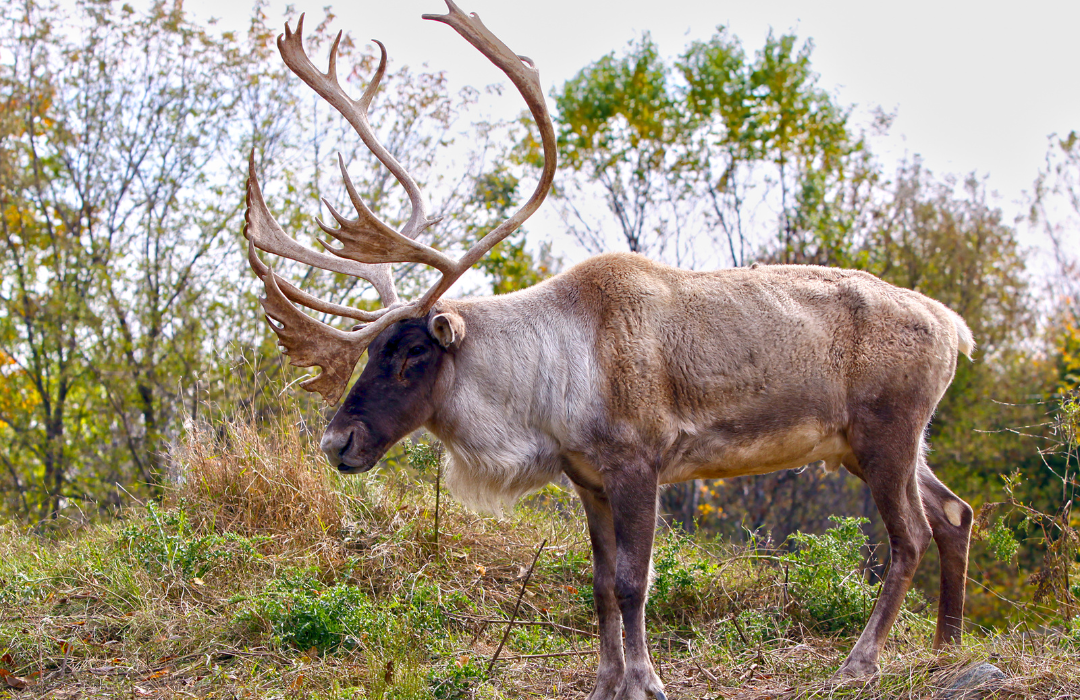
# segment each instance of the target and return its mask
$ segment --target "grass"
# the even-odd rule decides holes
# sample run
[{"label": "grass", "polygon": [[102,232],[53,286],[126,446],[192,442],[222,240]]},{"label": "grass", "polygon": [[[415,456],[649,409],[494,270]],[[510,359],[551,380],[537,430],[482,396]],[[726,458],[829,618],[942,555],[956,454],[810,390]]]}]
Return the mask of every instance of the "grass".
[{"label": "grass", "polygon": [[[570,493],[554,485],[529,498],[502,522],[474,515],[442,497],[439,538],[433,537],[435,494],[432,469],[395,470],[344,479],[326,467],[313,442],[285,424],[268,437],[242,422],[191,430],[173,455],[179,480],[164,504],[144,504],[115,521],[89,526],[51,541],[37,538],[10,524],[0,529],[0,698],[142,697],[439,699],[478,698],[585,697],[594,676],[596,642],[588,540],[581,508]],[[996,697],[1048,698],[1080,695],[1080,628],[975,630],[960,648],[939,656],[929,651],[933,607],[914,597],[897,623],[882,657],[882,674],[871,682],[834,683],[830,680],[868,613],[876,589],[857,575],[861,559],[858,522],[842,520],[822,536],[799,535],[796,553],[733,548],[721,542],[693,539],[662,526],[657,537],[654,581],[647,612],[654,661],[673,698],[929,697],[960,669],[975,661],[991,660],[1009,675]],[[548,540],[522,599],[521,612],[490,677],[486,671],[520,593],[526,570],[543,539]]]}]

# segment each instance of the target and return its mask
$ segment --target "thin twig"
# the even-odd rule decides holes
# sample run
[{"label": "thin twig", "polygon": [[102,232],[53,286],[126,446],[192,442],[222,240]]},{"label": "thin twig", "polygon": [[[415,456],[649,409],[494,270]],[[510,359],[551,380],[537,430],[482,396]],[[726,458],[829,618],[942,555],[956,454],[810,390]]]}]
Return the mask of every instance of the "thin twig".
[{"label": "thin twig", "polygon": [[[583,636],[597,638],[599,635],[595,633],[564,625],[548,621],[518,621],[516,624],[520,626],[545,626]],[[449,617],[472,623],[485,624],[503,622],[503,619],[481,618],[452,614],[448,614]]]},{"label": "thin twig", "polygon": [[749,642],[740,625],[737,614],[733,614],[731,618],[735,628],[741,639],[745,647],[749,647],[750,646]]},{"label": "thin twig", "polygon": [[502,660],[506,661],[511,661],[531,659],[549,658],[575,656],[579,656],[594,655],[598,653],[596,650],[590,650],[586,651],[578,651],[551,653],[542,654],[522,655],[506,657]]},{"label": "thin twig", "polygon": [[434,538],[436,553],[438,556],[439,548],[439,529],[440,507],[441,475],[443,459],[443,447],[441,442],[436,452],[437,456],[436,494],[434,521]]},{"label": "thin twig", "polygon": [[698,669],[710,682],[719,684],[719,680],[711,673],[704,668],[699,662],[697,657],[692,657],[692,661]]},{"label": "thin twig", "polygon": [[493,668],[507,640],[516,618],[527,586],[539,557],[547,543],[547,539],[545,538],[536,553],[524,580],[511,617],[503,637],[487,668],[487,675],[490,676]]}]

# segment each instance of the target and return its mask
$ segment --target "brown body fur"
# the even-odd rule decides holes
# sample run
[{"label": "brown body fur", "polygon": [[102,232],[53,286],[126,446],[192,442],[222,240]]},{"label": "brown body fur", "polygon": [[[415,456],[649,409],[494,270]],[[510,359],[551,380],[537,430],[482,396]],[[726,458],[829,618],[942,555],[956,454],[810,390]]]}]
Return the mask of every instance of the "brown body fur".
[{"label": "brown body fur", "polygon": [[[568,272],[566,281],[577,290],[576,311],[588,315],[597,329],[595,353],[602,375],[606,414],[585,454],[570,456],[568,473],[583,497],[593,533],[598,586],[596,603],[605,635],[596,698],[623,697],[630,682],[656,694],[658,682],[646,657],[642,613],[650,557],[656,484],[769,472],[823,460],[831,470],[842,464],[869,484],[892,538],[892,566],[871,621],[841,670],[847,676],[874,672],[878,655],[931,535],[943,550],[941,605],[935,645],[959,640],[971,509],[934,478],[922,457],[922,433],[953,376],[958,351],[972,352],[970,332],[955,313],[921,294],[889,285],[864,272],[801,266],[770,266],[699,273],[672,269],[629,254],[598,257]],[[614,642],[617,605],[626,631],[625,658]]]}]

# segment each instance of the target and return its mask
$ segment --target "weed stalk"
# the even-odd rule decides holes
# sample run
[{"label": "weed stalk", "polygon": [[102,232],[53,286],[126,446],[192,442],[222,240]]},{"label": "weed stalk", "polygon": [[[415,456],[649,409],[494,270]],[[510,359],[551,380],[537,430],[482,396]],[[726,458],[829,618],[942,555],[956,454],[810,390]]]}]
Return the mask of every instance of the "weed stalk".
[{"label": "weed stalk", "polygon": [[508,638],[517,616],[523,596],[536,564],[541,554],[547,543],[547,539],[545,538],[538,549],[536,554],[525,577],[511,617],[505,632],[496,651],[491,660],[487,669],[487,675],[490,676],[494,666]]}]

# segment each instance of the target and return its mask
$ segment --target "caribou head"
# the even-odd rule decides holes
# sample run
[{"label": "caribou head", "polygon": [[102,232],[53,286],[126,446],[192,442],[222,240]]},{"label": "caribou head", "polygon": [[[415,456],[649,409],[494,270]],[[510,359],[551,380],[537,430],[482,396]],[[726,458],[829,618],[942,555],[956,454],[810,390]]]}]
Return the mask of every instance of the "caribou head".
[{"label": "caribou head", "polygon": [[[286,65],[345,118],[365,144],[405,189],[412,206],[410,217],[399,232],[376,216],[359,196],[339,155],[339,168],[357,217],[349,220],[324,201],[337,225],[317,224],[338,243],[322,243],[328,253],[307,249],[284,232],[268,211],[255,170],[253,152],[249,165],[245,235],[249,243],[249,263],[264,285],[266,297],[261,300],[266,319],[294,366],[321,368],[321,373],[301,383],[303,389],[320,393],[329,404],[337,404],[360,357],[367,349],[370,362],[327,428],[321,444],[331,463],[343,472],[361,472],[371,468],[392,444],[427,421],[447,354],[465,334],[458,317],[433,312],[434,305],[456,280],[537,210],[552,185],[556,164],[554,132],[536,70],[530,59],[515,54],[484,26],[476,14],[466,15],[450,0],[447,15],[423,15],[452,27],[507,75],[525,100],[539,128],[545,156],[542,174],[532,196],[516,213],[489,232],[457,260],[414,239],[439,220],[428,215],[425,199],[414,179],[376,138],[368,120],[368,108],[386,70],[387,51],[380,41],[380,66],[359,100],[348,96],[338,81],[336,65],[340,33],[331,46],[327,72],[317,70],[302,45],[303,14],[293,32],[287,23],[277,45]],[[383,307],[375,312],[323,301],[282,280],[259,257],[255,249],[368,281],[380,296]],[[405,303],[398,297],[391,275],[391,263],[424,263],[442,273],[437,282],[419,298]],[[351,331],[343,331],[318,321],[298,309],[294,304],[362,322]]]}]

